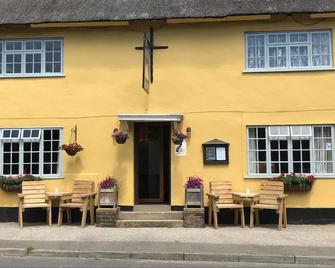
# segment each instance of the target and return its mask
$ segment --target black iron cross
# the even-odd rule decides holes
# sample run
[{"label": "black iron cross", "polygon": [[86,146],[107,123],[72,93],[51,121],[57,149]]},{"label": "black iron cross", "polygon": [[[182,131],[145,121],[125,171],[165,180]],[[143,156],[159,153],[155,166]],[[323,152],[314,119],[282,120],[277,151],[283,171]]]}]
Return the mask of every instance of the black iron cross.
[{"label": "black iron cross", "polygon": [[167,46],[159,46],[154,45],[154,33],[152,28],[150,28],[150,33],[144,33],[143,46],[144,47],[137,47],[134,49],[139,50],[143,50],[143,59],[142,80],[142,87],[148,94],[149,92],[150,83],[153,83],[153,51],[156,49],[166,49],[169,47]]}]

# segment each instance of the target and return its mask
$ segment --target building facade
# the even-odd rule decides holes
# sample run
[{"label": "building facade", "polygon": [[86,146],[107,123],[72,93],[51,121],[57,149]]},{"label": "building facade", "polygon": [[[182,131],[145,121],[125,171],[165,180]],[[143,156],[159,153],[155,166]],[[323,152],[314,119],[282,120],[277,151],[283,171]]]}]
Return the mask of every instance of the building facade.
[{"label": "building facade", "polygon": [[[295,9],[284,12],[264,10],[260,12],[217,16],[213,18],[167,16],[159,20],[120,19],[101,22],[90,18],[80,22],[70,19],[47,21],[24,21],[2,22],[0,33],[0,89],[2,93],[0,117],[1,134],[0,171],[2,175],[34,174],[45,178],[48,190],[70,191],[74,179],[89,179],[98,182],[109,174],[120,179],[119,202],[121,208],[131,209],[138,204],[167,204],[175,208],[184,206],[184,184],[187,176],[196,175],[203,177],[207,193],[209,181],[232,180],[234,191],[259,190],[260,181],[290,172],[311,174],[317,177],[310,192],[289,194],[287,205],[289,209],[321,210],[334,214],[335,200],[335,168],[334,41],[335,18],[329,5],[327,10],[313,10],[297,14]],[[153,28],[155,44],[169,47],[153,51],[153,82],[148,93],[142,89],[143,51],[134,48],[143,46],[143,32],[147,32]],[[202,144],[218,138],[229,144],[229,163],[222,165],[204,165]],[[58,149],[60,145],[69,142],[72,128],[77,125],[77,137],[84,150],[71,158]],[[171,140],[171,132],[175,127],[185,133],[187,128],[191,128],[191,135],[185,139],[186,146],[179,153]],[[1,191],[0,206],[2,210],[17,207],[17,194]],[[117,144],[112,137],[113,128],[128,130],[129,138],[125,144]]]}]

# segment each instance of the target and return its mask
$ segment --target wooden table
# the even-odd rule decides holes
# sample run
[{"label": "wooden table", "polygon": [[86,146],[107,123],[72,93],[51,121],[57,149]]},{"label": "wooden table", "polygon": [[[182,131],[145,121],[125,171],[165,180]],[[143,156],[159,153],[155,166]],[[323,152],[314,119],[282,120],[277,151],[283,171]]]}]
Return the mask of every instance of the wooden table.
[{"label": "wooden table", "polygon": [[[53,192],[46,192],[47,199],[50,200],[59,200],[59,203],[64,202],[65,198],[63,198],[72,194],[69,192],[63,192],[55,191]],[[72,220],[71,217],[71,213],[70,209],[68,209],[66,210],[68,222],[70,224]]]},{"label": "wooden table", "polygon": [[[245,192],[233,192],[233,194],[237,196],[243,200],[243,201],[245,200],[249,200],[250,198],[251,202],[254,202],[254,199],[259,196],[259,193],[247,192],[249,193]],[[259,224],[259,217],[257,209],[255,212],[256,224]],[[251,212],[250,215],[251,217]]]}]

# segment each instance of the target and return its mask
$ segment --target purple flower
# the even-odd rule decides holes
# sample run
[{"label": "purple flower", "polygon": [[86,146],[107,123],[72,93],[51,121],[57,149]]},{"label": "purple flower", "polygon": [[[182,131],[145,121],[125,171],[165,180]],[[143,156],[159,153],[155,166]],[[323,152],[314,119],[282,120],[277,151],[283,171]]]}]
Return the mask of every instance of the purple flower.
[{"label": "purple flower", "polygon": [[118,186],[119,183],[118,180],[113,177],[109,176],[108,176],[102,180],[99,184],[100,188],[103,189],[110,189],[114,187],[114,186]]},{"label": "purple flower", "polygon": [[186,180],[185,187],[188,188],[201,188],[203,185],[203,181],[200,177],[194,176],[189,176],[191,177],[187,177],[187,182]]}]

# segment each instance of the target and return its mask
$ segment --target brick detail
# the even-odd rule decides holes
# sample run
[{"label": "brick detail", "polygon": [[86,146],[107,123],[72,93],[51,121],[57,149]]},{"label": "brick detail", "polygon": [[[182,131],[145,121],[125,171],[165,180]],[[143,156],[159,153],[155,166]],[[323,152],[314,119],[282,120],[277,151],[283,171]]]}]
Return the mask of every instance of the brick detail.
[{"label": "brick detail", "polygon": [[205,227],[205,223],[204,220],[205,220],[204,216],[205,216],[204,212],[204,208],[184,208],[184,219],[183,226],[189,228],[201,228]]},{"label": "brick detail", "polygon": [[96,211],[96,226],[99,227],[116,227],[116,221],[118,220],[119,216],[119,208],[98,208]]}]

